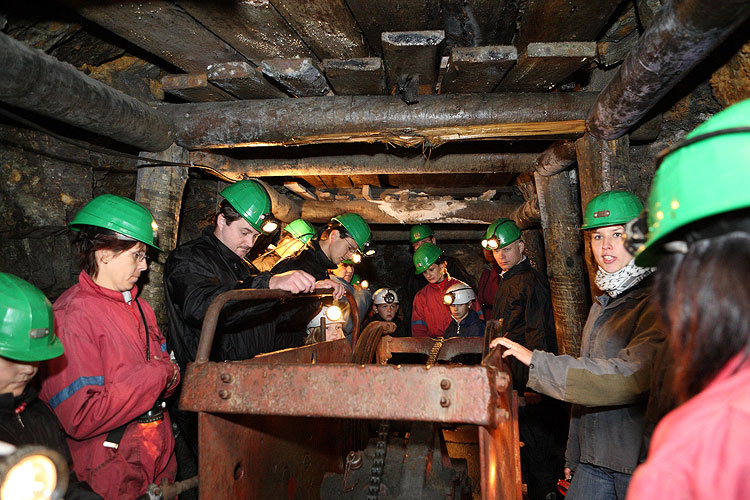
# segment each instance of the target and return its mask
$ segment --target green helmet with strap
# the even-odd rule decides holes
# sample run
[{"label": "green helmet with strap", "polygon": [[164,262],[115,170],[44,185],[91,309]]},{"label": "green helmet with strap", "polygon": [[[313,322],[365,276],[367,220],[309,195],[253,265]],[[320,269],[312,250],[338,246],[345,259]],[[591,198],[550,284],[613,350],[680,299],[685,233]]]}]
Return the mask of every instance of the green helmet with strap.
[{"label": "green helmet with strap", "polygon": [[515,223],[515,222],[507,218],[499,218],[491,223],[486,230],[482,244],[483,248],[490,250],[494,250],[506,247],[521,237],[521,231]]},{"label": "green helmet with strap", "polygon": [[615,225],[624,224],[639,216],[643,210],[643,205],[636,195],[624,190],[611,190],[600,194],[593,198],[587,205],[584,212],[583,223],[580,229],[584,230]]},{"label": "green helmet with strap", "polygon": [[14,360],[28,362],[48,360],[60,356],[64,351],[63,345],[55,335],[53,329],[53,318],[52,307],[49,301],[40,290],[22,279],[8,273],[0,273],[0,356]]},{"label": "green helmet with strap", "polygon": [[426,238],[430,237],[434,235],[434,231],[429,225],[423,224],[419,224],[417,225],[413,225],[410,230],[410,243],[413,244],[418,242]]},{"label": "green helmet with strap", "polygon": [[354,213],[346,213],[333,218],[332,221],[338,222],[342,225],[355,241],[360,252],[367,254],[366,248],[370,245],[371,233],[369,226],[362,217]]},{"label": "green helmet with strap", "polygon": [[232,184],[223,189],[220,193],[241,216],[255,229],[262,232],[269,232],[274,230],[277,226],[269,227],[265,227],[266,223],[272,221],[271,204],[270,197],[264,188],[259,182],[249,179],[245,179]]},{"label": "green helmet with strap", "polygon": [[733,105],[714,116],[687,135],[685,140],[666,151],[661,157],[662,161],[655,174],[647,204],[647,234],[645,244],[639,248],[636,254],[636,264],[640,266],[650,266],[657,263],[664,250],[664,246],[677,231],[696,221],[724,213],[750,207],[750,192],[747,187],[750,176],[750,98]]},{"label": "green helmet with strap", "polygon": [[85,205],[68,225],[72,230],[79,231],[85,225],[104,228],[141,242],[160,251],[162,250],[156,245],[158,227],[154,218],[148,209],[134,200],[120,196],[108,194],[98,196]]},{"label": "green helmet with strap", "polygon": [[426,242],[419,247],[414,253],[413,258],[413,262],[415,269],[415,274],[420,274],[427,270],[431,266],[439,259],[443,252],[438,246],[429,242]]},{"label": "green helmet with strap", "polygon": [[315,230],[313,226],[303,219],[296,219],[285,226],[285,230],[289,232],[293,237],[305,244],[309,242],[311,238],[315,235]]}]

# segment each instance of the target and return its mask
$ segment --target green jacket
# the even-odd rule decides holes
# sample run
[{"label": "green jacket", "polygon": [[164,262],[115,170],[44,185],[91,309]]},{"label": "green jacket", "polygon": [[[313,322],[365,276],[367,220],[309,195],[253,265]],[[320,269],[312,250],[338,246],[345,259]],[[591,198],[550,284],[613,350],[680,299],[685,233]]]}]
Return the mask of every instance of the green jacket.
[{"label": "green jacket", "polygon": [[574,403],[566,454],[566,466],[573,469],[581,462],[631,474],[637,465],[643,430],[646,403],[651,377],[653,356],[665,338],[660,325],[657,312],[650,303],[650,286],[653,279],[649,277],[616,298],[605,295],[600,296],[592,306],[582,334],[581,357],[575,358],[567,355],[557,356],[541,351],[534,351],[530,364],[528,387],[536,391],[567,402]]}]

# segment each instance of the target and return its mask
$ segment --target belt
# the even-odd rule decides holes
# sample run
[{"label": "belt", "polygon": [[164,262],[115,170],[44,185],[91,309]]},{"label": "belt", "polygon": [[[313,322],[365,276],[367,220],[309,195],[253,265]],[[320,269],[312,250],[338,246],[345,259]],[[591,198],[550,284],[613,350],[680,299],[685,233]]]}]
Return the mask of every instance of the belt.
[{"label": "belt", "polygon": [[154,406],[149,410],[135,419],[109,432],[103,444],[104,447],[118,449],[121,440],[128,425],[132,423],[150,423],[162,421],[164,417],[164,411],[166,403],[158,399]]}]

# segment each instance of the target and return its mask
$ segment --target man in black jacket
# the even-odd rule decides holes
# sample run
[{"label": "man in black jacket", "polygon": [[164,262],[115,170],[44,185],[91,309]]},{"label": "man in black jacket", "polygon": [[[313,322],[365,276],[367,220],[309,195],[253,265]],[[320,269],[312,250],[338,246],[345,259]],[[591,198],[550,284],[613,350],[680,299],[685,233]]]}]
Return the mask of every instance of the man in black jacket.
[{"label": "man in black jacket", "polygon": [[[492,251],[495,260],[500,268],[500,279],[493,307],[493,320],[503,319],[502,335],[532,350],[542,350],[557,354],[558,349],[548,280],[532,266],[524,254],[524,243],[521,239],[521,231],[511,219],[502,218],[494,221],[488,228],[481,246]],[[512,373],[513,387],[523,399],[525,406],[519,409],[519,435],[524,445],[521,449],[522,469],[528,486],[529,500],[544,500],[550,492],[554,492],[557,474],[562,472],[565,429],[561,429],[565,422],[564,409],[559,402],[526,389],[528,378],[528,367],[513,358],[510,362]]]}]

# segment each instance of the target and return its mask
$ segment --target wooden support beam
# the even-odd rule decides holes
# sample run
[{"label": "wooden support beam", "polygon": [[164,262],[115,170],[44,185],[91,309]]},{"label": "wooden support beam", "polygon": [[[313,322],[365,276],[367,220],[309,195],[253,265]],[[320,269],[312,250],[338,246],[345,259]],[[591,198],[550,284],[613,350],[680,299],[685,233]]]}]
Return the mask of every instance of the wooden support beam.
[{"label": "wooden support beam", "polygon": [[301,217],[301,208],[299,204],[287,197],[281,194],[261,179],[255,178],[266,190],[271,200],[272,211],[275,218],[283,222],[288,223]]},{"label": "wooden support beam", "polygon": [[516,48],[512,46],[485,46],[483,47],[456,47],[452,49],[446,73],[442,80],[441,93],[483,93],[492,92],[507,72],[515,63],[518,56]]},{"label": "wooden support beam", "polygon": [[176,125],[177,142],[189,149],[226,147],[354,142],[385,142],[396,145],[435,147],[445,142],[476,139],[545,138],[576,138],[583,133],[583,118],[597,95],[592,93],[534,93],[445,95],[422,96],[417,104],[407,105],[395,96],[341,96],[318,98],[246,100],[229,103],[202,103],[165,105],[159,108],[172,118]]},{"label": "wooden support beam", "polygon": [[435,86],[442,45],[445,37],[444,31],[409,31],[405,32],[384,32],[381,36],[381,41],[386,71],[386,76],[388,93],[393,93],[398,81],[402,76],[411,75],[419,75],[419,94],[433,94]]},{"label": "wooden support beam", "polygon": [[337,95],[386,95],[385,74],[381,58],[357,58],[355,59],[324,59],[323,64],[326,78]]},{"label": "wooden support beam", "polygon": [[359,175],[397,174],[493,173],[498,172],[529,172],[533,170],[533,162],[536,157],[533,153],[491,153],[436,155],[427,158],[421,154],[410,157],[386,154],[338,156],[325,156],[289,159],[264,159],[238,160],[227,156],[200,151],[190,152],[191,163],[208,166],[231,178],[239,178],[243,176],[275,177],[279,176],[338,175],[346,176]]},{"label": "wooden support beam", "polygon": [[575,171],[568,171],[546,177],[535,173],[535,179],[539,201],[546,250],[547,266],[557,336],[560,353],[576,357],[580,355],[580,344],[582,331],[588,312],[588,296],[585,278],[582,241],[579,226],[581,213],[577,195]]},{"label": "wooden support beam", "polygon": [[[441,242],[454,241],[469,241],[473,243],[481,241],[486,231],[485,229],[478,229],[471,227],[466,229],[460,229],[460,228],[445,230],[438,229],[434,231],[436,240]],[[404,243],[409,242],[410,226],[404,225],[403,229],[389,230],[382,230],[374,229],[372,232],[372,240],[378,243],[389,242],[397,242]]]},{"label": "wooden support beam", "polygon": [[557,141],[544,151],[535,161],[536,172],[543,176],[549,176],[554,175],[571,166],[576,162],[576,145],[575,141]]},{"label": "wooden support beam", "polygon": [[643,34],[607,86],[600,94],[587,119],[587,130],[596,137],[610,140],[620,138],[639,121],[694,67],[750,16],[750,3],[746,0],[728,0],[720,2],[707,2],[703,0],[671,0],[659,11],[651,25]]},{"label": "wooden support beam", "polygon": [[[188,167],[144,166],[138,169],[135,199],[150,210],[159,227],[158,244],[164,251],[157,253],[155,258],[149,263],[149,280],[140,295],[153,307],[159,326],[165,331],[167,320],[164,304],[163,267],[168,254],[176,247],[183,193],[188,177]],[[161,153],[141,153],[146,165],[148,159],[184,163],[188,162],[188,152],[177,145],[173,145]]]},{"label": "wooden support beam", "polygon": [[270,0],[270,2],[303,39],[319,59],[330,58],[349,58],[366,57],[370,54],[366,47],[356,21],[343,0]]},{"label": "wooden support beam", "polygon": [[318,65],[311,58],[301,59],[270,59],[262,61],[261,66],[264,74],[281,85],[292,95],[298,97],[324,96],[328,94],[331,90]]},{"label": "wooden support beam", "polygon": [[524,49],[517,62],[497,87],[496,91],[531,91],[550,90],[596,57],[596,42],[557,42],[553,43],[531,43]]},{"label": "wooden support beam", "polygon": [[211,102],[232,101],[237,99],[235,97],[225,92],[221,89],[209,83],[206,72],[170,75],[165,75],[161,80],[163,90],[168,93],[190,102]]},{"label": "wooden support beam", "polygon": [[99,0],[63,0],[64,4],[75,10],[85,18],[107,29],[146,51],[155,55],[187,72],[195,72],[204,71],[209,64],[243,59],[235,49],[211,32],[171,1],[165,0],[143,0],[136,2],[103,2]]},{"label": "wooden support beam", "polygon": [[230,2],[195,0],[179,0],[175,2],[184,9],[195,19],[212,32],[228,43],[247,59],[258,67],[262,60],[272,58],[316,57],[305,43],[273,6],[269,5],[267,1],[252,1]]},{"label": "wooden support beam", "polygon": [[500,217],[507,217],[521,205],[516,201],[471,201],[455,200],[451,201],[429,200],[395,202],[359,200],[355,201],[302,201],[302,218],[312,223],[323,223],[344,212],[354,212],[362,216],[368,223],[379,224],[455,223],[487,224]]},{"label": "wooden support beam", "polygon": [[234,61],[225,63],[217,63],[208,66],[207,71],[208,81],[230,94],[240,99],[257,99],[289,97],[265,79],[261,70],[243,61]]},{"label": "wooden support beam", "polygon": [[515,186],[522,194],[525,201],[509,218],[513,220],[520,229],[529,229],[534,227],[538,227],[541,218],[539,204],[533,177],[530,173],[525,173],[518,176],[515,182]]},{"label": "wooden support beam", "polygon": [[113,138],[123,143],[148,151],[162,151],[173,143],[173,130],[168,117],[144,103],[86,75],[70,64],[61,62],[53,57],[0,33],[0,101],[43,115],[97,134]]},{"label": "wooden support beam", "polygon": [[517,45],[522,47],[534,42],[583,41],[596,40],[619,5],[622,0],[529,0],[519,30]]}]

